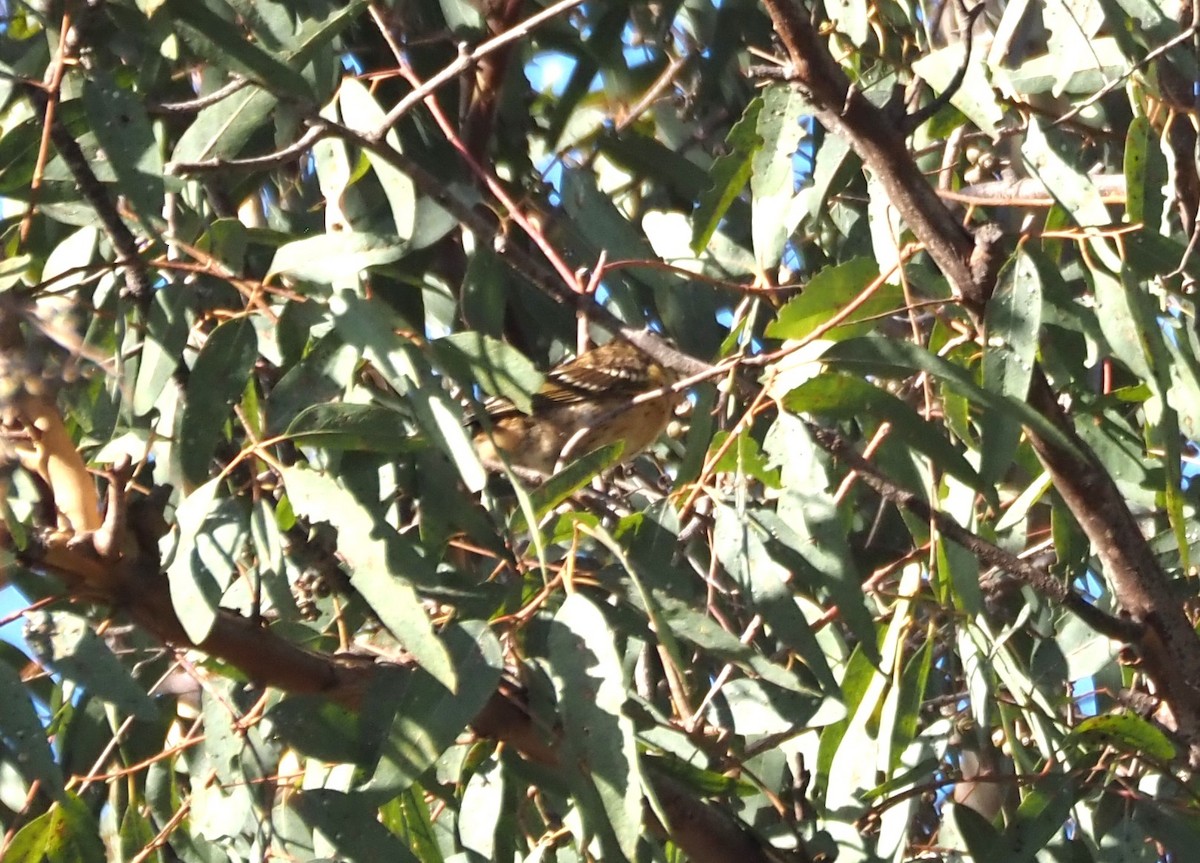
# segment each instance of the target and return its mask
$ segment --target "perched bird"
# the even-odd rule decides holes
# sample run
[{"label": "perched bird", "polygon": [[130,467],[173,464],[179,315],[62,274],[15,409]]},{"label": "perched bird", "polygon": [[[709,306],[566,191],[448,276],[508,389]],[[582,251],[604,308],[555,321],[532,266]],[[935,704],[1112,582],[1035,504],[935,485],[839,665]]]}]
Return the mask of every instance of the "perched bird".
[{"label": "perched bird", "polygon": [[474,441],[483,462],[500,463],[502,454],[511,464],[551,475],[559,461],[580,457],[604,445],[623,440],[622,460],[629,459],[652,444],[667,425],[683,396],[669,390],[635,402],[638,396],[667,388],[677,379],[674,374],[628,343],[612,340],[550,370],[541,389],[533,396],[531,414],[522,413],[509,399],[491,398],[483,406],[487,422],[479,421]]}]

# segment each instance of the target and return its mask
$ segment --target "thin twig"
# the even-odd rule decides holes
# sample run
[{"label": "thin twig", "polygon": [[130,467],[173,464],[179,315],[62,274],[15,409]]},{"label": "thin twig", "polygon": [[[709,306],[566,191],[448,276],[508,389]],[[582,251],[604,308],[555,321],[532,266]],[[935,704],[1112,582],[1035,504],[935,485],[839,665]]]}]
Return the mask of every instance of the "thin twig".
[{"label": "thin twig", "polygon": [[[72,28],[69,6],[64,12],[60,27],[58,48],[52,66],[50,80],[44,87],[45,96],[42,131],[37,158],[30,182],[30,191],[28,204],[20,226],[18,235],[22,243],[26,242],[31,228],[39,191],[48,159],[51,131],[55,121],[61,85],[68,59],[67,55],[68,47],[67,36]],[[31,88],[39,85],[30,83]]]},{"label": "thin twig", "polygon": [[965,24],[964,55],[963,60],[947,87],[933,100],[928,104],[902,119],[901,128],[906,135],[912,133],[949,103],[961,88],[969,68],[973,46],[973,32],[975,23],[986,7],[986,2],[979,2],[968,11],[960,1],[965,13]]},{"label": "thin twig", "polygon": [[1110,82],[1094,94],[1054,121],[1052,125],[1058,125],[1067,122],[1123,84],[1134,73],[1150,63],[1174,47],[1187,41],[1200,32],[1200,28],[1194,24],[1162,45],[1149,52],[1129,69]]},{"label": "thin twig", "polygon": [[651,106],[672,83],[681,71],[688,65],[692,58],[689,53],[672,60],[639,100],[616,125],[614,129],[615,134],[619,135],[627,129],[645,111]]},{"label": "thin twig", "polygon": [[188,100],[173,102],[164,102],[148,101],[147,110],[153,114],[187,114],[194,113],[218,103],[254,82],[246,78],[236,77],[210,93]]},{"label": "thin twig", "polygon": [[294,142],[280,149],[261,156],[238,159],[225,159],[217,158],[193,162],[169,162],[163,167],[166,173],[176,175],[218,171],[272,169],[289,163],[305,155],[328,132],[320,127],[313,126]]},{"label": "thin twig", "polygon": [[[400,119],[425,98],[472,66],[485,56],[505,45],[527,35],[539,25],[583,3],[583,0],[559,0],[559,1],[500,34],[480,44],[470,52],[463,53],[455,60],[409,93],[389,111],[378,129],[370,137],[380,142],[386,134]],[[381,22],[372,3],[372,14]]]}]

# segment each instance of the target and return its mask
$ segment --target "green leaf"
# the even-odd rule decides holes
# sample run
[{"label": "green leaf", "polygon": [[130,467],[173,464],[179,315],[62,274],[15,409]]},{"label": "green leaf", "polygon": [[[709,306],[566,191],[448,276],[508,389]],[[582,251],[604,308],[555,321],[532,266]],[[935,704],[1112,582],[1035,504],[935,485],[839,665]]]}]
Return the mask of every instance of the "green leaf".
[{"label": "green leaf", "polygon": [[43,789],[55,800],[61,800],[64,792],[62,771],[53,759],[46,731],[41,722],[19,675],[7,662],[0,661],[0,742],[14,754],[16,767],[29,781],[40,780]]},{"label": "green leaf", "polygon": [[872,789],[863,793],[863,799],[867,802],[872,802],[920,781],[927,781],[940,771],[941,766],[936,758],[927,758],[910,768],[894,775],[889,779]]},{"label": "green leaf", "polygon": [[764,104],[762,97],[751,100],[743,111],[742,116],[731,128],[725,140],[726,152],[715,160],[709,173],[711,182],[701,195],[692,216],[692,233],[691,250],[698,255],[702,253],[733,202],[740,196],[751,176],[754,155],[763,146],[763,139],[757,129],[759,115]]},{"label": "green leaf", "polygon": [[[562,190],[563,207],[573,222],[572,226],[579,232],[579,253],[587,260],[594,260],[603,249],[610,259],[651,259],[655,257],[652,245],[639,227],[631,223],[611,199],[599,188],[596,176],[576,169],[567,169],[563,171]],[[675,277],[652,271],[614,270],[605,281],[611,296],[609,302],[624,316],[632,320],[640,318],[644,307],[643,286],[648,285],[663,290],[678,283]]]},{"label": "green leaf", "polygon": [[[626,320],[645,321],[647,301],[652,301],[661,317],[667,333],[682,349],[697,355],[707,355],[714,350],[718,342],[715,320],[717,314],[716,297],[704,284],[691,284],[682,292],[679,277],[651,268],[624,268],[611,271],[604,282],[611,298],[607,301]],[[654,260],[657,256],[642,227],[634,224],[598,186],[594,175],[578,169],[568,169],[563,171],[562,192],[563,207],[570,217],[569,226],[580,234],[574,248],[584,260],[594,261],[603,249],[611,260]]]},{"label": "green leaf", "polygon": [[935,651],[934,641],[926,641],[905,664],[897,690],[898,700],[891,744],[894,755],[892,768],[900,768],[900,759],[907,748],[915,739],[920,729],[920,714],[924,704]]},{"label": "green leaf", "polygon": [[792,215],[796,172],[793,162],[803,131],[799,118],[810,111],[808,101],[798,88],[787,85],[776,85],[767,88],[762,98],[763,106],[757,120],[757,131],[762,143],[752,153],[752,175],[750,184],[752,195],[752,217],[751,230],[756,261],[763,271],[777,268],[786,243],[798,220]]},{"label": "green leaf", "polygon": [[756,609],[784,643],[796,650],[815,676],[831,692],[837,692],[837,685],[809,625],[795,602],[795,583],[798,569],[811,573],[812,568],[796,549],[806,544],[773,512],[765,509],[740,513],[732,507],[719,505],[715,512],[712,547],[718,558]]},{"label": "green leaf", "polygon": [[[301,359],[290,368],[268,393],[266,405],[268,435],[282,434],[299,414],[308,409],[340,399],[344,395],[345,381],[350,380],[361,359],[360,351],[352,346],[344,344],[336,334],[326,334],[309,347]],[[325,322],[300,322],[307,334]],[[275,336],[281,341],[286,337],[281,330],[288,317],[285,311]],[[315,304],[304,304],[310,308]]]},{"label": "green leaf", "polygon": [[158,714],[156,705],[102,640],[95,635],[86,619],[68,612],[51,612],[34,617],[26,635],[30,646],[46,664],[93,696],[114,707],[124,714],[143,719],[155,719]]},{"label": "green leaf", "polygon": [[[960,836],[975,863],[1006,863],[1007,859],[998,855],[1000,837],[995,828],[984,817],[968,806],[961,804],[946,804],[943,810],[943,818],[946,826],[952,829],[958,838]],[[950,835],[944,835],[940,838],[952,848],[956,845]]]},{"label": "green leaf", "polygon": [[1098,189],[1077,164],[1068,161],[1055,149],[1044,128],[1045,124],[1035,117],[1030,120],[1027,133],[1021,148],[1025,164],[1032,174],[1040,179],[1054,197],[1081,226],[1099,226],[1111,224],[1111,218]]},{"label": "green leaf", "polygon": [[1080,744],[1100,750],[1111,747],[1132,755],[1144,755],[1164,764],[1171,762],[1177,755],[1177,748],[1160,729],[1134,713],[1124,713],[1089,717],[1078,724],[1063,741],[1063,747],[1073,744]]},{"label": "green leaf", "polygon": [[1107,666],[1114,662],[1121,652],[1121,646],[1107,637],[1099,633],[1077,617],[1069,616],[1057,627],[1056,641],[1067,662],[1067,677],[1071,680],[1090,678],[1098,674]]},{"label": "green leaf", "polygon": [[396,413],[380,406],[350,403],[312,404],[292,420],[284,434],[299,445],[320,447],[329,450],[365,451],[392,454],[414,451],[422,446],[420,442],[405,434]]},{"label": "green leaf", "polygon": [[281,275],[319,284],[335,284],[354,277],[367,268],[391,263],[401,259],[409,251],[404,241],[397,237],[356,231],[342,231],[323,234],[287,243],[277,250],[266,278]]},{"label": "green leaf", "polygon": [[190,327],[188,312],[195,294],[190,286],[179,283],[170,283],[155,291],[149,312],[133,396],[133,410],[136,415],[145,415],[152,409],[180,363]]},{"label": "green leaf", "polygon": [[495,860],[501,849],[497,847],[497,834],[504,835],[507,807],[512,804],[506,797],[505,771],[499,761],[492,759],[473,774],[462,792],[460,811],[470,815],[459,820],[459,836],[464,847],[487,860]]},{"label": "green leaf", "polygon": [[1162,320],[1165,337],[1163,341],[1170,358],[1168,370],[1171,378],[1171,388],[1168,395],[1168,402],[1177,411],[1180,430],[1184,438],[1191,440],[1200,439],[1200,357],[1200,342],[1185,321]]},{"label": "green leaf", "polygon": [[1145,115],[1137,114],[1130,123],[1126,135],[1124,170],[1126,181],[1126,210],[1130,223],[1142,223],[1146,232],[1158,234],[1165,204],[1164,187],[1168,182],[1168,167],[1160,145],[1160,136]]},{"label": "green leaf", "polygon": [[208,0],[208,4],[191,0],[166,0],[166,4],[183,37],[197,54],[233,73],[253,79],[278,95],[298,98],[303,103],[312,103],[314,94],[311,87],[302,75],[254,42],[247,40],[245,31],[233,23],[235,13],[226,6],[227,18],[215,13],[209,6],[219,7],[226,5],[220,0]]},{"label": "green leaf", "polygon": [[[990,64],[974,59],[966,64],[967,72],[960,86],[951,98],[951,104],[989,136],[995,137],[1006,116],[989,78]],[[964,65],[964,42],[957,39],[954,44],[930,52],[913,63],[912,70],[938,94],[945,92],[959,69]],[[977,43],[975,51],[982,55],[982,50]]]},{"label": "green leaf", "polygon": [[[0,290],[8,290],[16,284],[25,274],[31,265],[33,260],[32,256],[24,254],[10,257],[0,262]],[[90,229],[95,237],[95,228]],[[90,261],[91,252],[87,257]]]},{"label": "green leaf", "polygon": [[1143,835],[1162,844],[1166,850],[1173,853],[1179,860],[1185,860],[1192,853],[1200,842],[1200,816],[1189,810],[1181,810],[1174,802],[1147,800],[1138,804],[1135,810],[1136,819],[1143,829]]},{"label": "green leaf", "polygon": [[830,486],[829,478],[807,428],[795,417],[784,413],[779,416],[767,434],[763,447],[781,469],[782,491],[776,511],[796,536],[793,547],[800,559],[806,562],[815,586],[826,592],[830,601],[838,606],[841,619],[847,624],[874,660],[877,656],[874,620],[865,603],[861,588],[862,580],[858,564],[851,552]]},{"label": "green leaf", "polygon": [[107,859],[99,825],[86,805],[75,795],[69,794],[61,801],[56,803],[46,812],[31,820],[18,831],[5,851],[4,860],[8,863],[43,863],[47,860],[56,863],[70,861],[99,861]]},{"label": "green leaf", "polygon": [[845,419],[869,417],[872,423],[887,421],[893,428],[893,437],[928,457],[939,469],[948,472],[970,487],[986,494],[989,490],[960,451],[955,448],[937,428],[921,418],[912,407],[890,393],[859,378],[837,373],[823,373],[811,379],[789,393],[783,400],[784,407],[789,411]]},{"label": "green leaf", "polygon": [[649,776],[655,779],[663,775],[669,776],[679,780],[703,796],[720,796],[729,795],[750,796],[756,793],[758,789],[746,779],[740,779],[709,769],[701,768],[670,753],[651,753],[643,753],[642,762]]},{"label": "green leaf", "polygon": [[357,347],[393,387],[403,394],[412,407],[421,430],[449,456],[470,491],[482,490],[487,476],[470,437],[463,427],[463,410],[452,403],[425,364],[424,359],[409,342],[396,334],[397,330],[404,328],[387,306],[375,299],[363,299],[350,290],[338,290],[331,299],[330,306],[337,332],[345,343]]},{"label": "green leaf", "polygon": [[561,95],[551,109],[546,141],[555,148],[562,145],[560,138],[580,103],[587,96],[603,60],[607,63],[619,62],[625,47],[622,36],[629,20],[630,0],[617,0],[599,7],[594,16],[590,16],[586,41],[571,52],[573,63],[570,77]]},{"label": "green leaf", "polygon": [[[1029,58],[1014,68],[1008,68],[1000,64],[990,64],[992,84],[1007,92],[1018,92],[1031,95],[1090,94],[1110,85],[1112,81],[1128,77],[1134,67],[1124,54],[1117,39],[1109,36],[1096,36],[1081,43],[1087,48],[1065,54],[1057,52],[1043,52]],[[1070,27],[1078,29],[1079,21],[1074,17],[1077,13],[1073,10],[1068,13],[1072,17]],[[1066,151],[1064,158],[1074,155],[1078,161],[1078,154]],[[1123,28],[1113,30],[1124,36]]]},{"label": "green leaf", "polygon": [[840,31],[848,36],[853,44],[861,47],[867,42],[871,29],[872,12],[866,0],[834,0],[827,8],[827,13],[832,21],[836,23]]},{"label": "green leaf", "polygon": [[786,669],[740,641],[705,614],[692,608],[689,603],[660,589],[652,588],[649,594],[659,610],[662,619],[675,637],[693,644],[719,660],[730,663],[783,689],[812,697],[818,694],[804,684],[793,671]]},{"label": "green leaf", "polygon": [[[985,316],[987,339],[982,361],[982,383],[984,388],[1001,396],[1018,401],[1026,401],[1036,359],[1042,320],[1042,285],[1037,263],[1022,249],[1000,273],[996,289],[988,303]],[[983,425],[980,452],[980,476],[985,487],[991,487],[1010,469],[1021,434],[1021,425],[1015,417],[1000,415]]]},{"label": "green leaf", "polygon": [[[682,200],[696,201],[720,184],[714,181],[715,166],[708,172],[687,159],[686,153],[675,151],[656,139],[638,133],[636,125],[617,134],[603,134],[598,141],[601,152],[621,167],[632,173],[652,174]],[[739,207],[735,202],[731,208],[730,217],[739,212]],[[744,187],[744,179],[738,190]],[[694,211],[691,221],[696,220]],[[746,214],[739,214],[739,219]]]},{"label": "green leaf", "polygon": [[236,318],[220,325],[210,334],[192,368],[188,379],[187,396],[180,427],[180,437],[177,449],[180,464],[185,476],[194,483],[200,483],[208,476],[211,459],[234,404],[240,399],[250,377],[257,355],[257,336],[250,318]]},{"label": "green leaf", "polygon": [[124,810],[119,829],[121,859],[132,859],[144,849],[152,846],[157,831],[153,826],[148,816],[135,807],[131,806]]},{"label": "green leaf", "polygon": [[376,812],[370,807],[363,806],[360,796],[326,788],[310,788],[298,793],[293,804],[297,813],[337,854],[338,859],[347,863],[369,863],[386,860],[395,863],[417,863],[416,859],[402,841],[379,822]]},{"label": "green leaf", "polygon": [[326,522],[337,528],[339,552],[351,570],[351,583],[378,615],[390,632],[412,655],[419,664],[451,692],[457,689],[457,676],[446,647],[434,633],[428,616],[412,584],[413,580],[430,582],[431,564],[404,538],[388,525],[377,521],[342,484],[330,477],[302,467],[290,467],[283,470],[288,497],[297,513],[314,522]]},{"label": "green leaf", "polygon": [[1093,284],[1098,322],[1114,356],[1140,378],[1151,385],[1154,379],[1149,352],[1147,327],[1157,327],[1153,305],[1144,295],[1143,289],[1123,282],[1098,264],[1090,272]]},{"label": "green leaf", "polygon": [[[1156,397],[1145,404],[1146,421],[1153,445],[1162,452],[1161,463],[1167,474],[1163,489],[1168,517],[1175,532],[1185,568],[1188,560],[1181,465],[1183,456],[1180,444],[1179,418],[1171,399],[1172,352],[1166,344],[1156,302],[1145,285],[1128,266],[1114,259],[1113,264],[1120,268],[1120,281],[1113,277],[1099,260],[1091,268],[1100,327],[1118,357],[1149,386]],[[1103,240],[1094,239],[1091,245],[1100,258],[1109,251]]]},{"label": "green leaf", "polygon": [[421,786],[416,783],[380,808],[381,822],[407,842],[422,863],[445,863],[445,858],[437,843],[437,830],[431,816],[430,805]]},{"label": "green leaf", "polygon": [[83,99],[89,122],[120,184],[121,194],[127,198],[142,222],[146,227],[162,225],[165,187],[162,157],[141,98],[137,97],[130,91],[119,86],[104,69],[93,69],[84,84]]},{"label": "green leaf", "polygon": [[[618,441],[595,450],[571,462],[529,493],[529,507],[536,521],[538,521],[601,473],[620,462],[624,444]],[[529,522],[524,508],[519,508],[511,515],[509,530],[515,534],[529,529]]]},{"label": "green leaf", "polygon": [[[822,705],[821,701],[772,686],[765,685],[762,681],[742,677],[730,681],[720,688],[720,694],[728,706],[733,718],[734,729],[738,735],[754,736],[790,733],[809,725]],[[822,724],[844,715],[840,704],[835,704],[835,710],[823,712]]]},{"label": "green leaf", "polygon": [[861,373],[897,378],[920,372],[931,374],[955,392],[978,406],[1002,415],[1013,414],[1025,425],[1066,451],[1079,455],[1070,440],[1052,423],[1025,402],[1001,396],[984,389],[976,383],[968,371],[915,345],[876,337],[863,337],[834,345],[822,355],[822,361],[835,367],[850,369]]},{"label": "green leaf", "polygon": [[[991,846],[998,854],[990,859],[1007,863],[1024,863],[1035,860],[1048,841],[1061,830],[1086,789],[1086,785],[1080,778],[1082,772],[1070,775],[1049,777],[1027,792],[1001,841]],[[1077,770],[1082,770],[1082,765],[1072,765]]]},{"label": "green leaf", "polygon": [[469,621],[460,626],[449,626],[443,636],[460,684],[457,693],[451,692],[426,671],[419,670],[411,674],[390,704],[395,712],[381,746],[379,762],[373,774],[362,790],[381,801],[391,799],[412,785],[455,741],[493,695],[505,663],[501,645],[487,625],[479,621]]},{"label": "green leaf", "polygon": [[349,763],[370,767],[379,756],[378,741],[372,741],[364,731],[360,712],[352,712],[322,696],[306,695],[293,695],[284,698],[267,713],[273,731],[300,753],[331,763]]},{"label": "green leaf", "polygon": [[1042,317],[1042,288],[1038,267],[1027,251],[1021,250],[1000,275],[996,289],[988,303],[985,321],[988,339],[983,358],[983,385],[989,390],[1018,399],[1024,399],[1027,395],[1036,356]]},{"label": "green leaf", "polygon": [[231,703],[235,703],[236,691],[240,687],[233,681],[226,679],[213,682],[204,694],[201,705],[205,735],[197,754],[207,768],[211,768],[219,781],[226,783],[235,783],[244,776],[243,754],[246,747],[247,737],[242,729],[236,728],[237,716],[230,708]]},{"label": "green leaf", "polygon": [[[972,552],[938,534],[935,545],[938,594],[969,614],[978,614],[983,608],[982,591],[979,584],[980,564]],[[973,514],[965,508],[974,502],[968,500],[966,495],[957,495],[960,515],[968,528],[972,528]]]},{"label": "green leaf", "polygon": [[562,713],[564,738],[598,796],[603,811],[598,812],[589,805],[588,795],[575,795],[585,822],[601,839],[602,845],[610,834],[616,843],[613,859],[633,859],[642,830],[642,780],[633,725],[623,712],[626,684],[613,633],[606,618],[594,604],[579,593],[570,594],[556,614],[549,638],[551,669]]},{"label": "green leaf", "polygon": [[465,381],[475,381],[490,395],[506,398],[521,411],[528,414],[532,411],[532,396],[537,393],[544,381],[544,376],[526,356],[500,340],[472,331],[466,331],[433,340],[430,344],[438,363],[448,370],[457,374]]},{"label": "green leaf", "polygon": [[[396,234],[403,241],[411,241],[416,230],[417,208],[416,192],[409,177],[368,149],[364,154],[379,181],[391,211]],[[368,89],[357,78],[343,78],[339,89],[338,96],[342,117],[347,126],[363,134],[372,134],[381,127],[385,118],[385,112]],[[386,138],[387,143],[397,151],[401,150],[399,138],[394,129],[389,129]]]},{"label": "green leaf", "polygon": [[[88,269],[97,251],[99,232],[95,226],[84,226],[58,244],[47,258],[42,269],[41,280],[44,285],[52,284],[55,292],[64,292],[68,289],[86,283]],[[0,274],[1,283],[6,273],[16,275],[23,273],[29,266],[30,260],[26,255],[20,258],[6,260]]]},{"label": "green leaf", "polygon": [[176,510],[176,521],[179,533],[173,555],[167,567],[167,575],[174,609],[186,633],[193,644],[200,645],[207,637],[215,620],[221,597],[233,574],[232,566],[219,567],[216,573],[210,570],[201,551],[205,537],[222,521],[216,496],[223,480],[218,476],[196,489],[186,497]]},{"label": "green leaf", "polygon": [[[823,269],[808,282],[803,292],[788,302],[765,330],[770,338],[795,340],[804,339],[848,307],[879,275],[878,264],[871,258],[855,258],[844,263]],[[833,340],[845,339],[871,331],[875,325],[874,318],[904,308],[904,299],[901,287],[887,283],[877,288],[868,299],[852,311],[835,327],[823,333],[822,338]]]},{"label": "green leaf", "polygon": [[732,445],[724,446],[729,436],[728,432],[718,431],[713,435],[709,450],[714,453],[719,452],[724,447],[724,453],[712,466],[712,473],[730,472],[740,477],[749,477],[759,481],[769,488],[780,488],[778,470],[772,469],[757,442],[752,436],[749,429],[745,429],[739,433],[736,441]]},{"label": "green leaf", "polygon": [[[320,50],[330,45],[337,36],[355,24],[360,18],[362,10],[367,7],[369,0],[349,0],[349,2],[331,4],[328,16],[324,18],[315,17],[302,19],[302,23],[296,29],[294,38],[287,40],[287,50],[284,55],[289,57],[295,68],[303,68],[317,57]],[[331,46],[337,51],[336,42]],[[283,4],[286,10],[288,4]]]},{"label": "green leaf", "polygon": [[278,105],[278,99],[269,91],[250,86],[202,109],[188,128],[180,137],[172,153],[172,162],[184,164],[206,160],[225,160],[239,157],[247,144]]}]

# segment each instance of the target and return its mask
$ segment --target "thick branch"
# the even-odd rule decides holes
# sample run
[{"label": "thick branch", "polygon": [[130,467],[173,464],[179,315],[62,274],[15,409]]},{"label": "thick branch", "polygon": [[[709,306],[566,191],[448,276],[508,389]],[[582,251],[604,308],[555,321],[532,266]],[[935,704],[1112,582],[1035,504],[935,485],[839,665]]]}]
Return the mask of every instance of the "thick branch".
[{"label": "thick branch", "polygon": [[[279,637],[249,619],[222,609],[206,639],[198,645],[191,644],[173,608],[166,576],[159,572],[136,574],[128,565],[119,566],[112,580],[120,585],[115,601],[135,623],[159,639],[174,646],[193,646],[238,668],[259,685],[276,687],[291,693],[323,695],[356,710],[375,675],[390,665],[367,658],[323,654],[307,650]],[[660,777],[650,778],[671,822],[667,833],[696,863],[712,863],[736,859],[748,863],[778,863],[782,858],[748,832],[734,817],[696,797],[691,790]],[[531,759],[552,767],[558,765],[560,748],[556,731],[539,727],[524,706],[521,692],[505,685],[492,695],[471,726],[481,736],[506,742]]]},{"label": "thick branch", "polygon": [[794,0],[763,0],[787,52],[793,71],[792,80],[810,98],[815,115],[828,130],[846,137],[865,164],[877,176],[890,201],[963,299],[980,309],[990,294],[991,285],[977,285],[969,263],[974,246],[970,235],[939,200],[936,192],[913,163],[902,129],[853,86],[810,24],[800,13]]},{"label": "thick branch", "polygon": [[[1200,767],[1200,641],[1170,591],[1169,583],[1108,472],[1075,433],[1039,368],[1035,370],[1029,403],[1057,425],[1073,442],[1078,456],[1026,429],[1033,447],[1049,471],[1057,489],[1100,556],[1117,601],[1142,629],[1126,633],[1143,655],[1145,672],[1174,714],[1169,718],[1191,747],[1191,762]],[[866,166],[879,177],[891,201],[975,316],[981,317],[992,289],[988,266],[971,267],[972,254],[979,260],[994,251],[981,236],[973,254],[971,240],[920,173],[897,129],[856,91],[793,0],[763,0],[794,68],[792,79],[812,100],[817,118],[833,132],[845,135]]]},{"label": "thick branch", "polygon": [[1121,606],[1145,628],[1145,634],[1132,642],[1141,652],[1145,671],[1158,688],[1157,694],[1170,706],[1178,733],[1191,744],[1193,765],[1200,765],[1200,642],[1169,582],[1111,476],[1083,444],[1059,406],[1046,378],[1039,371],[1035,372],[1029,403],[1053,421],[1086,458],[1077,457],[1028,431],[1032,445],[1053,478],[1054,485],[1082,527],[1104,565],[1104,571]]}]

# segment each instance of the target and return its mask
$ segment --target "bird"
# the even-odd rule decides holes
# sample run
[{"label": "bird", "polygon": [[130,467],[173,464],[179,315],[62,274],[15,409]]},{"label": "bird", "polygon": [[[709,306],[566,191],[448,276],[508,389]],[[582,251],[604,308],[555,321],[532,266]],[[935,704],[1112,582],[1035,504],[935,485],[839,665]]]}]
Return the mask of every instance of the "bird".
[{"label": "bird", "polygon": [[492,397],[482,404],[484,418],[474,418],[478,430],[473,439],[478,453],[485,465],[496,466],[504,462],[548,476],[554,473],[557,465],[617,441],[625,442],[619,461],[627,461],[651,445],[669,423],[683,395],[670,389],[678,376],[629,343],[613,339],[550,369],[541,388],[533,395],[531,413],[521,412],[514,403],[503,397]]}]

